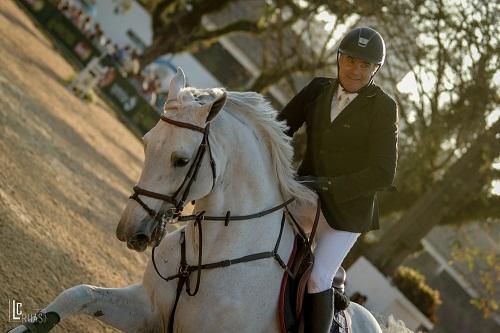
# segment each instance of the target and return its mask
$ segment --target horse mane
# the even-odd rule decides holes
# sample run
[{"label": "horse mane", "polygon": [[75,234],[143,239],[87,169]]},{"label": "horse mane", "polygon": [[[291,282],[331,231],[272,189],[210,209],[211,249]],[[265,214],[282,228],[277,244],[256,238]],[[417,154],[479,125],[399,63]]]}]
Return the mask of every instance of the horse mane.
[{"label": "horse mane", "polygon": [[316,203],[316,198],[313,192],[309,189],[295,180],[295,171],[292,165],[293,153],[293,149],[291,145],[291,138],[286,135],[287,126],[285,122],[276,120],[277,112],[265,98],[261,94],[254,92],[241,92],[227,91],[227,99],[224,110],[236,116],[240,115],[252,123],[248,124],[259,130],[261,137],[269,148],[272,157],[273,168],[276,174],[279,184],[281,192],[285,199],[293,197],[300,201],[304,201],[312,203]]}]

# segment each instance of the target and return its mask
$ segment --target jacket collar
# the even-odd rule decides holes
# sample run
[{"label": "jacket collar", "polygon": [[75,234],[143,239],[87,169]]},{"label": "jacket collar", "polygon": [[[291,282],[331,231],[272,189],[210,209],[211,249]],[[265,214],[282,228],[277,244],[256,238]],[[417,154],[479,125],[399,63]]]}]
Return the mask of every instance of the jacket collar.
[{"label": "jacket collar", "polygon": [[[376,96],[380,89],[374,84],[372,83],[362,88],[358,93],[358,96],[348,104],[345,108],[337,117],[333,122],[334,123],[338,121],[347,117],[355,111],[360,109],[369,102]],[[330,79],[330,84],[333,89],[334,94],[339,86],[339,82],[338,78],[333,78],[335,79]]]},{"label": "jacket collar", "polygon": [[[375,96],[378,92],[379,88],[372,82],[358,91],[358,97],[364,96],[365,97],[370,98]],[[329,84],[332,85],[335,90],[335,92],[338,87],[340,82],[338,78],[330,78],[329,80]]]}]

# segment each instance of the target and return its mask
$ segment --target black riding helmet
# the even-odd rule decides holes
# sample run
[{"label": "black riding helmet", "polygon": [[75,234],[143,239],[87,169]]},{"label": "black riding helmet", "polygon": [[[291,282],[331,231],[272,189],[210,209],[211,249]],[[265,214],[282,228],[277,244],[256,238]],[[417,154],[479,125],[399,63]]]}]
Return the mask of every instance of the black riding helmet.
[{"label": "black riding helmet", "polygon": [[386,52],[385,43],[381,35],[376,31],[368,27],[360,27],[351,31],[344,37],[340,43],[338,51],[341,53],[354,57],[359,58],[367,62],[380,65],[384,63]]},{"label": "black riding helmet", "polygon": [[368,82],[367,86],[373,82],[373,78],[385,61],[386,50],[384,41],[381,35],[374,29],[367,27],[359,27],[350,31],[340,42],[337,54],[337,68],[339,71],[339,63],[338,58],[340,53],[348,55],[352,57],[358,58],[370,63],[379,65],[378,67],[371,77],[370,81]]}]

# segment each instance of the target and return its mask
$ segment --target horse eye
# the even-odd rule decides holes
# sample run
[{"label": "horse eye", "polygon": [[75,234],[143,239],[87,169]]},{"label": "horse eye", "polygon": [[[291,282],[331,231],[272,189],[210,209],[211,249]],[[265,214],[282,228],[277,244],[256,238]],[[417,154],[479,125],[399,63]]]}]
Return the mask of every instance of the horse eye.
[{"label": "horse eye", "polygon": [[187,158],[178,158],[173,161],[173,166],[176,167],[182,167],[186,166],[189,162],[189,159]]}]

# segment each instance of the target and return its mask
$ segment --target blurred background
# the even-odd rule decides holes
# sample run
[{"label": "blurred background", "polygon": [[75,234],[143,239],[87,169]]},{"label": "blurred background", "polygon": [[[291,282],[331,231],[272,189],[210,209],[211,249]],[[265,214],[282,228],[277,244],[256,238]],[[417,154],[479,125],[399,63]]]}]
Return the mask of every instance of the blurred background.
[{"label": "blurred background", "polygon": [[[67,143],[74,149],[103,141],[114,142],[115,146],[100,152],[101,175],[118,171],[122,178],[100,195],[114,201],[99,209],[109,215],[100,227],[114,238],[113,228],[124,205],[128,190],[140,171],[142,156],[139,138],[157,122],[168,91],[168,83],[179,65],[185,70],[190,85],[200,87],[225,87],[230,90],[261,92],[279,110],[315,76],[337,76],[336,54],[339,41],[348,30],[358,26],[369,26],[379,31],[387,44],[386,62],[374,80],[398,101],[400,121],[399,155],[396,185],[399,191],[380,194],[381,230],[366,234],[351,252],[343,266],[349,269],[347,291],[352,300],[385,317],[391,314],[414,330],[434,332],[500,332],[500,263],[498,259],[500,234],[500,169],[499,46],[498,3],[481,0],[398,0],[394,1],[282,0],[4,0],[0,6],[0,24],[3,38],[1,72],[3,94],[2,133],[2,169],[7,170],[8,163],[21,163],[14,151],[29,129],[20,125],[16,133],[12,117],[29,98],[10,90],[18,84],[24,92],[36,90],[26,78],[30,72],[20,70],[17,77],[12,68],[39,61],[40,80],[55,81],[47,96],[32,99],[36,113],[65,112],[84,118],[59,120],[78,127],[82,122],[97,121],[86,130],[74,130],[73,137],[85,138]],[[5,226],[19,217],[13,210],[15,201],[24,202],[33,194],[13,195],[8,189],[18,187],[9,171],[3,171],[0,237],[5,241],[17,232]],[[122,283],[137,280],[141,272],[130,273],[131,267],[144,267],[146,256],[136,255],[117,269],[115,275],[129,274],[126,280],[97,275],[100,263],[85,272],[92,283]],[[26,288],[6,286],[21,276],[11,273],[19,257],[12,255],[1,272],[2,298],[26,298]],[[34,294],[32,303],[41,306],[61,290],[58,276],[42,294],[35,284],[28,289]],[[79,160],[68,172],[82,177],[81,182],[89,186],[91,175],[97,188],[102,180],[94,170],[82,174]],[[81,201],[74,209],[80,216],[83,229],[91,219],[101,219],[86,211]],[[26,258],[31,252],[19,249],[19,242],[5,242],[2,249]],[[294,139],[297,162],[301,158],[306,141],[301,130]],[[67,264],[69,274],[74,274],[72,256],[79,256],[76,251],[63,256],[54,271]],[[62,221],[69,216],[53,216],[41,202],[40,215],[52,221]],[[61,331],[86,332],[87,325],[75,321]],[[96,153],[87,149],[69,152],[69,159],[86,154],[94,158]],[[39,162],[45,166],[61,157],[47,153],[47,159]],[[54,120],[45,118],[48,133],[54,131]],[[118,137],[110,135],[110,124],[121,129]],[[62,284],[85,282],[79,276]],[[44,139],[39,137],[26,145],[37,152],[34,141]],[[110,151],[117,151],[120,155],[110,162]],[[33,264],[26,263],[28,272],[34,272]],[[69,131],[58,125],[64,138]],[[97,204],[87,194],[89,206]],[[59,112],[53,101],[60,98]],[[47,145],[54,145],[53,138],[47,138]],[[19,236],[20,243],[32,236]],[[110,253],[102,264],[116,255]],[[29,209],[27,219],[35,218]],[[72,106],[65,110],[65,99]],[[27,47],[40,43],[36,50]],[[122,255],[131,257],[125,248]]]}]

